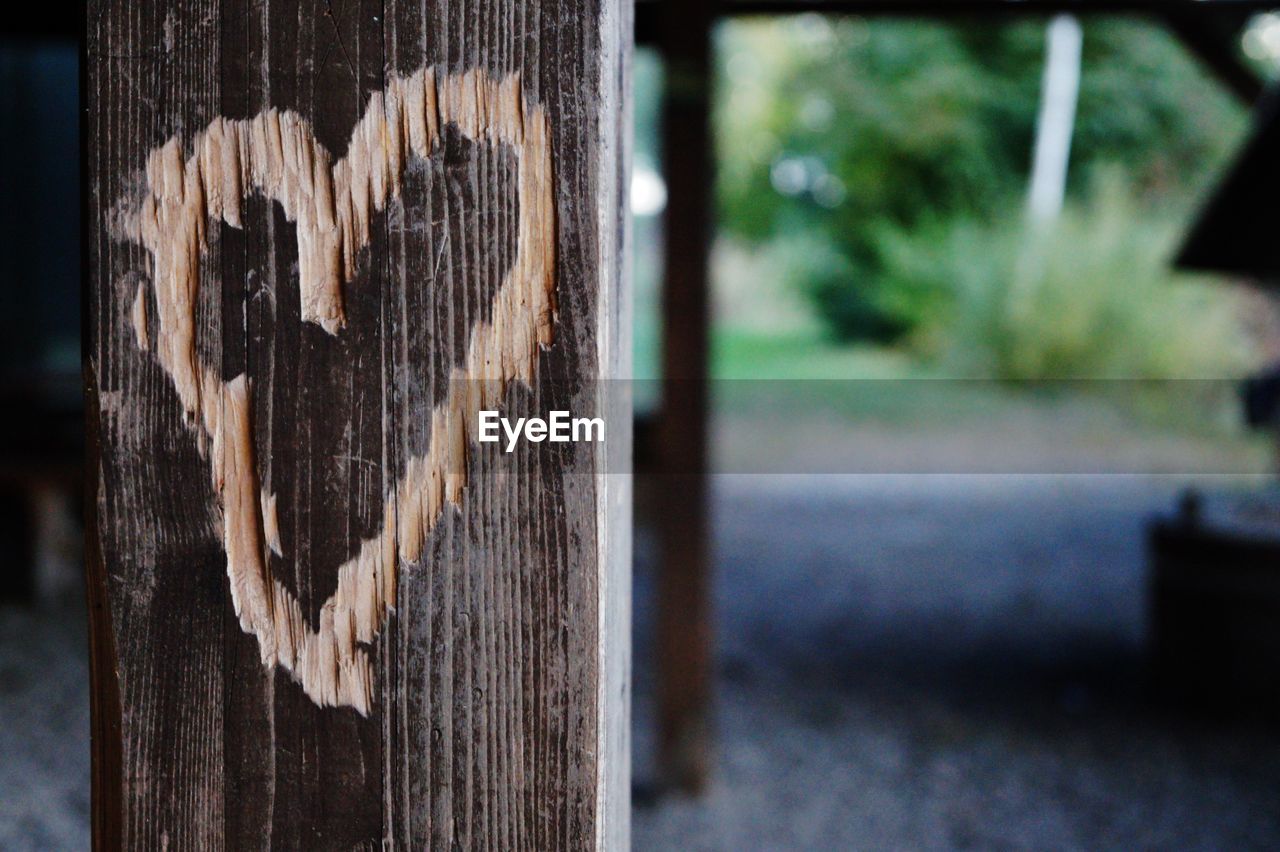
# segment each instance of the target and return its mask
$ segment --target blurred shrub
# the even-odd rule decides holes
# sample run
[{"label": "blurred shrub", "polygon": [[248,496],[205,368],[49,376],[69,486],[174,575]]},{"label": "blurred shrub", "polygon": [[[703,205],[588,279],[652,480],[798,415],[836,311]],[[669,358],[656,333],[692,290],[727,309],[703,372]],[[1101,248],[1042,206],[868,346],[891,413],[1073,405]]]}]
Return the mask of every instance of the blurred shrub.
[{"label": "blurred shrub", "polygon": [[784,280],[797,283],[812,300],[825,324],[841,339],[856,339],[882,342],[897,339],[905,329],[905,324],[880,302],[883,292],[854,284],[865,279],[864,271],[839,250],[833,241],[818,233],[802,231],[781,236],[769,246],[773,269],[778,269]]},{"label": "blurred shrub", "polygon": [[1057,223],[1042,229],[1017,218],[992,226],[963,221],[933,239],[931,249],[920,245],[887,256],[889,277],[919,280],[916,286],[950,290],[946,315],[919,330],[918,344],[946,359],[951,372],[1016,380],[1088,378],[1166,379],[1230,377],[1250,365],[1250,341],[1244,329],[1243,302],[1230,288],[1171,271],[1168,259],[1180,229],[1173,223],[1139,215],[1130,191],[1113,175],[1099,181],[1088,202],[1072,204]]},{"label": "blurred shrub", "polygon": [[883,223],[872,223],[866,236],[866,252],[855,260],[842,253],[834,242],[815,232],[784,235],[769,246],[786,280],[795,282],[809,298],[823,322],[837,340],[856,340],[884,344],[895,343],[912,332],[918,344],[923,331],[946,316],[953,288],[951,274],[962,274],[962,269],[943,274],[943,261],[930,250],[935,235],[943,232],[942,225],[924,225],[911,233]]}]

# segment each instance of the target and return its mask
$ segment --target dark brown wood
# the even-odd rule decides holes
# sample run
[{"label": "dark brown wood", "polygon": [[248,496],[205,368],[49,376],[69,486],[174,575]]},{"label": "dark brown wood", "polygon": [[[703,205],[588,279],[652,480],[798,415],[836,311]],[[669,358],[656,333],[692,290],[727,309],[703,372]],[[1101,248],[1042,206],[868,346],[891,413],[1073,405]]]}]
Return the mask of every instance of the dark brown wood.
[{"label": "dark brown wood", "polygon": [[[930,15],[1005,13],[1040,14],[1063,12],[1084,14],[1165,13],[1171,10],[1211,16],[1222,11],[1241,13],[1270,11],[1275,8],[1274,0],[721,0],[716,5],[719,13],[726,15],[780,15],[806,13]],[[638,17],[644,18],[651,14],[661,14],[665,0],[637,0]],[[646,22],[638,25],[640,33],[648,30]]]},{"label": "dark brown wood", "polygon": [[[186,0],[88,4],[86,55],[87,392],[89,417],[89,574],[94,686],[94,836],[98,848],[610,848],[626,843],[626,616],[627,516],[599,444],[523,444],[513,453],[478,442],[437,471],[464,484],[435,514],[423,510],[426,540],[414,549],[409,504],[433,487],[410,471],[456,428],[434,414],[456,410],[468,387],[515,417],[564,409],[576,416],[608,415],[605,447],[626,457],[630,420],[607,408],[601,379],[617,375],[628,344],[621,198],[627,168],[623,113],[630,17],[614,0],[432,2]],[[274,180],[251,172],[270,160],[251,129],[273,127],[268,109],[293,113],[335,163],[383,162],[395,186],[361,242],[341,289],[346,325],[307,321],[318,255],[300,256],[301,207],[278,200],[311,176]],[[182,366],[164,354],[173,338],[155,259],[181,242],[146,234],[146,199],[166,197],[177,173],[148,171],[149,156],[173,139],[189,159],[180,192],[190,200],[196,167],[205,230],[194,313],[198,389],[183,397]],[[372,546],[396,579],[385,620],[343,660],[368,660],[369,704],[345,689],[338,664],[264,661],[269,634],[290,623],[323,646],[325,612],[344,611],[339,569]],[[469,348],[477,338],[516,352],[523,318],[498,307],[528,255],[554,255],[546,336],[520,368],[477,361]],[[247,528],[233,525],[235,499],[252,497],[251,554],[279,589],[260,612],[230,553]],[[446,93],[416,115],[441,122],[425,156],[410,156],[410,120],[392,112],[390,91]],[[229,119],[242,167],[219,170],[200,161],[219,118]],[[358,144],[352,129],[380,109],[392,131]],[[521,182],[544,148],[550,171],[527,195]],[[234,430],[234,388],[244,387],[248,432]],[[493,112],[468,127],[466,102],[490,104]],[[545,227],[546,241],[520,234],[527,218]],[[194,423],[183,422],[184,399],[200,406]],[[501,378],[492,392],[465,377]],[[233,194],[244,195],[238,214],[223,212]],[[270,504],[278,521],[278,547],[271,546]],[[550,207],[531,207],[545,189]]]},{"label": "dark brown wood", "polygon": [[[1248,105],[1258,101],[1265,83],[1240,55],[1239,40],[1241,29],[1252,15],[1275,8],[1271,0],[724,0],[716,5],[718,16],[770,16],[806,14],[914,16],[1041,15],[1063,12],[1078,14],[1145,14],[1164,20],[1182,41],[1230,91]],[[668,13],[660,0],[638,0],[635,35],[637,45],[661,47],[662,19]]]},{"label": "dark brown wood", "polygon": [[[714,5],[718,16],[771,16],[813,13],[845,15],[947,16],[956,15],[1041,15],[1065,12],[1076,14],[1146,14],[1162,16],[1170,13],[1196,20],[1213,20],[1223,14],[1234,17],[1272,10],[1275,6],[1274,0],[722,0]],[[636,0],[636,44],[661,46],[665,18],[670,15],[678,19],[682,16],[679,9],[668,10],[666,0]]]},{"label": "dark brown wood", "polygon": [[710,34],[714,4],[709,0],[667,1],[663,23],[664,95],[662,118],[663,157],[669,196],[664,218],[664,267],[662,297],[662,396],[658,438],[664,508],[659,521],[660,549],[657,588],[657,638],[659,762],[665,786],[697,793],[706,782],[709,760],[708,718],[712,677],[712,654],[707,473],[709,293],[708,269],[713,175],[710,141]]}]

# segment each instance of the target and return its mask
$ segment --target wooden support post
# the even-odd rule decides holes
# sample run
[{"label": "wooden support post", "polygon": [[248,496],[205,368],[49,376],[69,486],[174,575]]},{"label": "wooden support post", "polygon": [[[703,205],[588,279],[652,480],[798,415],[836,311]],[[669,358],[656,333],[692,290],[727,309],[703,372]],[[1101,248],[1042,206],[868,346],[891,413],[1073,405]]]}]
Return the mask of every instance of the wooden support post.
[{"label": "wooden support post", "polygon": [[[91,3],[87,9],[85,152],[89,558],[93,685],[94,835],[97,848],[621,848],[628,842],[627,718],[629,547],[628,482],[616,460],[629,458],[630,415],[605,388],[625,365],[630,321],[623,271],[629,6],[616,0],[437,2],[293,0],[150,0]],[[482,443],[480,409],[513,419],[558,411],[605,420],[604,441]]]},{"label": "wooden support post", "polygon": [[665,786],[696,794],[704,785],[708,769],[708,720],[712,674],[707,468],[709,292],[708,270],[713,176],[710,142],[710,41],[713,12],[711,0],[664,0],[662,42],[665,65],[665,93],[662,120],[663,156],[669,195],[664,222],[665,254],[662,299],[662,406],[658,435],[664,507],[660,522],[660,558],[657,587],[657,633],[659,764]]}]

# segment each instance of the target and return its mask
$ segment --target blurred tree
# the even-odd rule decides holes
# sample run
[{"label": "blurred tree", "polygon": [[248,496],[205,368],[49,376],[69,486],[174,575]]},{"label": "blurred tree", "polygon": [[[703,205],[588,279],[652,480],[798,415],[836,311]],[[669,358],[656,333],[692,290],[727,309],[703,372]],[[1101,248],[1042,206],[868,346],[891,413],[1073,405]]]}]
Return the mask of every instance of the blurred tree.
[{"label": "blurred tree", "polygon": [[[927,235],[961,219],[989,224],[1023,209],[1044,56],[1044,21],[1036,19],[956,23],[810,16],[729,23],[720,30],[721,97],[717,106],[720,220],[727,234],[755,245],[780,243],[796,261],[789,274],[807,292],[829,329],[839,338],[892,342],[926,323],[949,302],[947,288],[897,276],[888,255],[901,253],[903,235]],[[1079,109],[1072,151],[1069,197],[1078,199],[1098,165],[1121,165],[1142,209],[1185,210],[1228,152],[1244,123],[1243,110],[1209,78],[1164,29],[1142,21],[1108,18],[1086,20]]]}]

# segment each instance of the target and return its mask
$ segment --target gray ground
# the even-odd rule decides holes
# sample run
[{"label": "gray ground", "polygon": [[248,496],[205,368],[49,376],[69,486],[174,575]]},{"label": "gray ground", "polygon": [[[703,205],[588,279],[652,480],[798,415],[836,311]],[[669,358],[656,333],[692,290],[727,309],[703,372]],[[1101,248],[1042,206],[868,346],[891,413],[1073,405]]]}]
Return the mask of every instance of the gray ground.
[{"label": "gray ground", "polygon": [[[737,477],[717,477],[715,493],[718,630],[717,774],[702,801],[664,797],[636,808],[634,835],[636,849],[1031,848],[1280,848],[1280,738],[1260,727],[1195,721],[1144,702],[1139,688],[1144,578],[1141,525],[1148,514],[1172,505],[1174,480],[1131,477]],[[88,816],[87,685],[82,612],[67,608],[0,609],[0,850],[84,848]],[[642,782],[650,772],[652,669],[646,653],[652,549],[642,533],[638,542],[636,764]]]},{"label": "gray ground", "polygon": [[[1145,702],[1140,685],[1144,586],[1143,522],[1174,503],[1177,480],[1135,477],[725,477],[716,484],[716,596],[719,638],[716,776],[703,801],[663,798],[635,809],[634,836],[636,849],[1280,848],[1280,736],[1252,724],[1196,721]],[[637,582],[637,771],[642,783],[650,772],[652,664],[647,655],[652,550],[641,538]]]},{"label": "gray ground", "polygon": [[36,608],[0,607],[0,851],[84,849],[89,847],[89,721],[86,617],[81,606],[65,605]]}]

